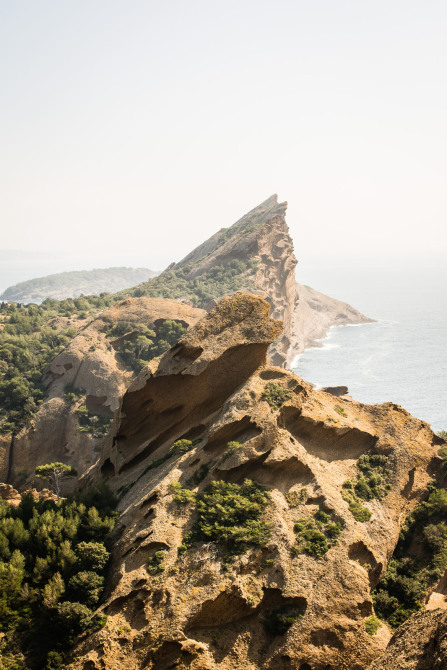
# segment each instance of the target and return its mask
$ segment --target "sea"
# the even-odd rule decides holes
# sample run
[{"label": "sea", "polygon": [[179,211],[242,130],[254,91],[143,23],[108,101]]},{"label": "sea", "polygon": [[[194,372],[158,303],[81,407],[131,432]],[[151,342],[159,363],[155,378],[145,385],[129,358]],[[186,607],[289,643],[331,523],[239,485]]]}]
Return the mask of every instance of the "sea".
[{"label": "sea", "polygon": [[447,428],[447,270],[441,258],[422,261],[416,257],[405,259],[312,259],[298,264],[297,280],[333,297],[346,301],[369,317],[376,319],[374,323],[360,325],[332,327],[326,337],[319,341],[320,346],[308,349],[293,362],[292,367],[297,374],[317,387],[346,385],[354,398],[365,403],[373,404],[391,401],[400,405],[416,417],[428,422],[436,433]]}]

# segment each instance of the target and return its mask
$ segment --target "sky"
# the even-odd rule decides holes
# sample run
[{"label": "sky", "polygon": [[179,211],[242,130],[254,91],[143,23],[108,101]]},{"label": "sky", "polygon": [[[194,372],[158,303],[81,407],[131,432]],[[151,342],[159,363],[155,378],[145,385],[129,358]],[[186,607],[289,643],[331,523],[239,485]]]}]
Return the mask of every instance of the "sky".
[{"label": "sky", "polygon": [[442,259],[446,247],[447,109],[447,3],[443,0],[187,0],[0,0],[0,251],[0,263],[13,250],[56,260],[67,269],[120,265],[146,266],[157,270],[182,257],[221,227],[227,227],[273,193],[289,203],[287,218],[299,259],[324,258]]}]

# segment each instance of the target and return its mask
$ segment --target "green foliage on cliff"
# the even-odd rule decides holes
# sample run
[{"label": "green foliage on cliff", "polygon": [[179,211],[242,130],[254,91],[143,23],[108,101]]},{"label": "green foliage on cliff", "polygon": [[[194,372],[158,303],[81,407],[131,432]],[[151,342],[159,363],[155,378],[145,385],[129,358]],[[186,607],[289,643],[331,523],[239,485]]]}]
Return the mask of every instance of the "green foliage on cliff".
[{"label": "green foliage on cliff", "polygon": [[223,545],[229,556],[241,553],[251,546],[264,546],[270,537],[271,527],[263,518],[263,514],[270,500],[269,493],[262,487],[248,479],[241,484],[234,484],[223,481],[213,481],[208,489],[202,494],[196,494],[178,483],[171,484],[171,488],[174,493],[174,500],[179,504],[194,504],[198,515],[191,533],[185,537],[183,543],[178,550],[181,554],[190,547],[193,542],[212,542]]},{"label": "green foliage on cliff", "polygon": [[361,501],[367,501],[375,499],[381,500],[387,495],[391,488],[389,481],[391,474],[388,457],[382,454],[364,454],[359,459],[358,463],[359,475],[353,480],[349,480],[344,483],[342,494],[344,499],[348,502],[350,510],[356,520],[362,522],[368,522],[372,514],[370,510],[364,506]]},{"label": "green foliage on cliff", "polygon": [[256,265],[254,260],[244,261],[236,259],[212,268],[194,277],[190,266],[169,270],[132,290],[130,295],[137,296],[160,297],[191,301],[196,307],[204,307],[210,300],[219,298],[242,289],[248,289],[254,286],[253,281],[250,277]]},{"label": "green foliage on cliff", "polygon": [[300,519],[295,523],[294,530],[296,534],[296,543],[292,549],[292,555],[306,554],[315,558],[321,558],[330,548],[336,544],[343,527],[342,523],[336,521],[331,512],[326,512],[322,510],[318,510],[312,517]]},{"label": "green foliage on cliff", "polygon": [[115,347],[124,363],[137,373],[152,359],[159,356],[169,349],[180,339],[187,329],[179,320],[165,320],[161,326],[156,330],[151,329],[145,325],[121,320],[103,330],[110,340],[115,341]]},{"label": "green foliage on cliff", "polygon": [[374,607],[377,615],[388,622],[393,627],[398,627],[412,614],[422,608],[427,591],[442,575],[447,567],[447,493],[445,489],[432,486],[427,500],[419,504],[407,520],[401,531],[398,544],[385,574],[373,592]]},{"label": "green foliage on cliff", "polygon": [[[168,271],[134,288],[114,294],[104,294],[63,300],[47,299],[40,305],[28,304],[4,303],[0,304],[0,434],[17,433],[34,414],[47,393],[41,379],[45,367],[63,350],[84,324],[80,319],[91,319],[103,310],[129,295],[185,299],[197,306],[205,306],[210,300],[253,286],[252,275],[256,264],[254,260],[247,261],[233,260],[213,268],[193,278],[191,267]],[[117,349],[124,362],[135,372],[139,372],[146,363],[170,348],[184,332],[184,326],[177,321],[167,321],[155,332],[144,324],[120,322],[120,327],[127,326],[133,334],[123,338]],[[107,333],[110,338],[118,338],[127,334],[115,326]],[[69,401],[74,402],[74,398],[70,396]]]},{"label": "green foliage on cliff", "polygon": [[276,410],[280,408],[286,401],[293,397],[293,393],[288,389],[281,385],[274,382],[270,382],[264,386],[264,390],[261,396],[261,399],[266,401],[272,409]]},{"label": "green foliage on cliff", "polygon": [[86,492],[85,497],[95,501],[98,507],[85,505],[80,499],[66,499],[56,503],[49,500],[34,501],[32,495],[24,494],[17,509],[0,500],[0,601],[1,667],[29,670],[63,669],[63,657],[77,635],[96,629],[104,624],[104,617],[94,616],[93,611],[101,596],[109,553],[107,548],[109,535],[115,523],[115,513],[109,516],[112,497],[107,491]]},{"label": "green foliage on cliff", "polygon": [[80,327],[76,322],[77,316],[81,311],[87,311],[92,314],[114,302],[109,298],[82,297],[78,299],[59,301],[49,299],[40,305],[0,304],[0,433],[16,433],[33,415],[45,396],[45,389],[42,383],[42,374],[45,368],[58,353],[63,350],[70,341],[77,333]]}]

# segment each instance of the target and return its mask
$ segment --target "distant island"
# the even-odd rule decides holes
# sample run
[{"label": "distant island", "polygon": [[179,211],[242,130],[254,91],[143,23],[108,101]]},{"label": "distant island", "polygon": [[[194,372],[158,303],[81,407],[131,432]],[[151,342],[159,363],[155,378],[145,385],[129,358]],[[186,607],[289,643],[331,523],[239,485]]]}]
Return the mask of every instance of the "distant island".
[{"label": "distant island", "polygon": [[99,295],[104,292],[113,292],[122,290],[148,280],[158,274],[147,268],[111,267],[112,268],[97,269],[82,271],[71,271],[53,274],[18,283],[7,288],[0,296],[0,300],[27,303],[34,303],[39,304],[47,298],[62,300],[69,298],[75,298],[81,295]]}]

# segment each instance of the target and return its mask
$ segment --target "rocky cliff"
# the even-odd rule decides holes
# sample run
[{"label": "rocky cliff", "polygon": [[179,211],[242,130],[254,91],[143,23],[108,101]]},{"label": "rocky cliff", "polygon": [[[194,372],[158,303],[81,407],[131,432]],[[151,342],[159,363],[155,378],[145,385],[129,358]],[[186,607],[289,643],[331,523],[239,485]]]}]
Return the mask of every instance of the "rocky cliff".
[{"label": "rocky cliff", "polygon": [[315,345],[315,340],[324,336],[332,325],[342,325],[372,321],[350,306],[302,285],[296,283],[295,272],[297,261],[285,217],[287,208],[287,202],[278,203],[277,195],[273,195],[248,213],[229,228],[222,229],[189,254],[179,263],[170,267],[169,271],[184,270],[189,278],[194,279],[211,271],[217,267],[224,267],[234,260],[245,262],[250,259],[251,265],[244,270],[245,277],[238,289],[245,288],[264,297],[272,307],[272,316],[283,321],[283,331],[280,337],[270,348],[270,356],[273,364],[288,367],[296,355],[302,352],[308,345]]},{"label": "rocky cliff", "polygon": [[[120,344],[133,340],[140,326],[151,327],[155,333],[167,321],[173,320],[186,328],[196,323],[205,311],[168,299],[151,299],[142,297],[127,299],[119,302],[85,325],[62,352],[55,357],[44,373],[43,382],[47,392],[47,396],[30,423],[14,437],[2,436],[3,450],[0,474],[0,480],[11,482],[19,486],[33,479],[34,469],[39,464],[56,461],[68,462],[81,474],[96,461],[100,444],[125,391],[134,376],[134,371],[123,359],[120,349]],[[113,336],[113,328],[119,324],[125,324],[125,333],[119,337]]]},{"label": "rocky cliff", "polygon": [[[102,439],[121,397],[134,375],[119,349],[126,341],[135,341],[139,334],[138,328],[149,327],[157,331],[164,321],[173,319],[187,327],[193,324],[223,296],[242,289],[247,289],[265,298],[271,306],[273,318],[282,320],[283,328],[269,348],[269,358],[273,364],[284,367],[290,365],[295,355],[324,335],[331,325],[370,321],[352,307],[296,283],[295,278],[296,259],[285,218],[287,203],[278,203],[277,196],[272,196],[228,228],[219,231],[180,262],[171,266],[159,276],[131,290],[106,298],[113,306],[89,320],[84,310],[91,307],[86,297],[79,300],[80,309],[67,304],[66,313],[70,315],[53,319],[46,327],[75,327],[78,333],[62,353],[56,356],[43,372],[43,384],[47,397],[27,425],[13,436],[0,435],[0,478],[17,486],[31,481],[36,466],[45,462],[59,460],[70,464],[82,473],[95,462]],[[110,336],[104,331],[127,321],[129,331],[120,337]]]},{"label": "rocky cliff", "polygon": [[[313,388],[295,375],[267,363],[267,349],[280,333],[280,323],[268,316],[269,306],[261,297],[239,293],[223,300],[189,330],[172,349],[142,371],[124,395],[115,426],[102,451],[99,462],[85,477],[91,483],[105,477],[120,497],[120,518],[115,533],[110,579],[101,611],[109,615],[104,629],[77,643],[68,666],[72,670],[190,668],[194,670],[229,669],[364,670],[384,651],[391,636],[386,625],[371,628],[373,609],[371,591],[382,575],[393,552],[403,521],[422,497],[436,465],[440,441],[425,424],[391,403],[374,407],[346,401]],[[371,495],[360,495],[366,481]]]}]

